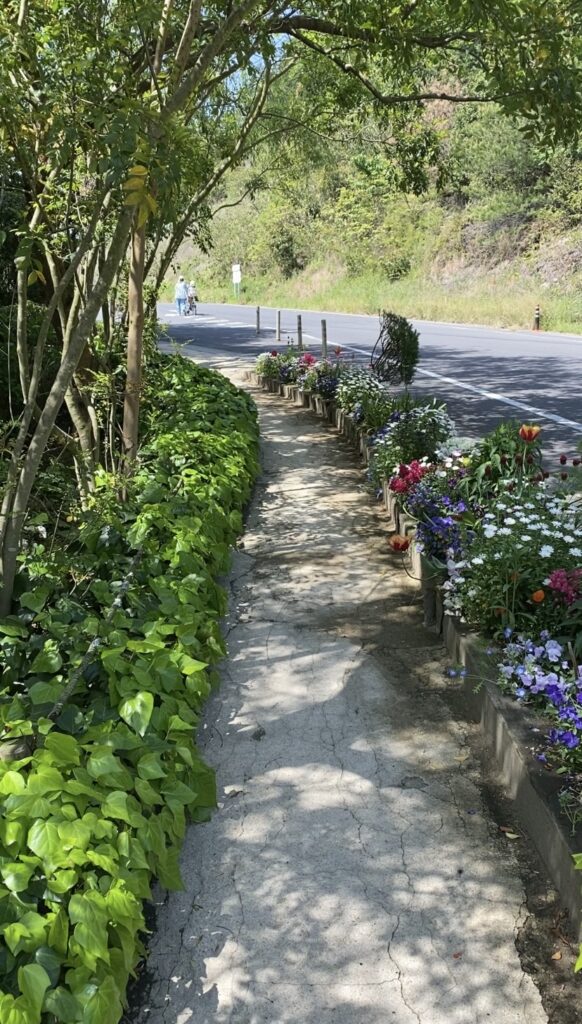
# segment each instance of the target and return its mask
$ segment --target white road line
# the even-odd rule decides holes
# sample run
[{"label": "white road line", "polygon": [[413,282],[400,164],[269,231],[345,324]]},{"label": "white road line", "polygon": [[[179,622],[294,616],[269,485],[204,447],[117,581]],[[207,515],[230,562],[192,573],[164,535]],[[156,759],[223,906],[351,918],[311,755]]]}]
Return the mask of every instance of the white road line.
[{"label": "white road line", "polygon": [[[418,368],[416,372],[443,382],[475,393],[482,397],[494,400],[529,413],[537,418],[543,418],[561,425],[567,426],[577,432],[582,434],[582,424],[545,411],[527,404],[515,400],[498,393],[485,390],[471,384],[424,369]],[[341,346],[342,350],[355,352],[360,355],[371,355],[364,350],[347,346]]]}]

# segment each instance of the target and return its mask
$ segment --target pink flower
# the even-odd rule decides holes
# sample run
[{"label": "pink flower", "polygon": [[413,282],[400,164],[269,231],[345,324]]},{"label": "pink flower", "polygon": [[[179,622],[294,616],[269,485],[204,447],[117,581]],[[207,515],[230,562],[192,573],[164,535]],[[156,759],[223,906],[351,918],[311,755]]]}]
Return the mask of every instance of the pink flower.
[{"label": "pink flower", "polygon": [[315,364],[317,360],[311,353],[305,353],[300,359],[300,363],[306,366],[311,366]]},{"label": "pink flower", "polygon": [[548,585],[562,600],[566,605],[570,605],[580,598],[582,586],[582,569],[576,569],[569,571],[562,569],[556,569],[549,575]]}]

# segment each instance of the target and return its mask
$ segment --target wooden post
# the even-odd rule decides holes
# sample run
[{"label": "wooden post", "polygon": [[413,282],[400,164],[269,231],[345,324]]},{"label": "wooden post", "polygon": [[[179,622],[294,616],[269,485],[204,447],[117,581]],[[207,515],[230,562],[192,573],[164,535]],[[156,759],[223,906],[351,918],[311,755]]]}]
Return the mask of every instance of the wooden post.
[{"label": "wooden post", "polygon": [[280,343],[281,339],[281,310],[277,310],[276,315],[276,336],[275,340]]},{"label": "wooden post", "polygon": [[327,345],[327,327],[326,320],[322,318],[321,323],[321,351],[322,359],[327,359],[328,352]]},{"label": "wooden post", "polygon": [[536,305],[534,317],[534,330],[539,332],[540,328],[541,316],[540,310],[540,306]]},{"label": "wooden post", "polygon": [[260,306],[256,306],[256,335],[259,336],[260,334]]},{"label": "wooden post", "polygon": [[297,338],[298,350],[301,351],[303,350],[302,323],[302,316],[299,314],[297,317]]}]

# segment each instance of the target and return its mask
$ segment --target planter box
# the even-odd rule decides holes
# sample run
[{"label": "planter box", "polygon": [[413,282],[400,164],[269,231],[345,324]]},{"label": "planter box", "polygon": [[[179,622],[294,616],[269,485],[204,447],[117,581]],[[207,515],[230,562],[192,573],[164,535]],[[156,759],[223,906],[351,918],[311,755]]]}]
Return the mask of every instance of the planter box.
[{"label": "planter box", "polygon": [[484,642],[447,613],[444,619],[443,633],[446,646],[453,661],[464,666],[467,673],[463,680],[464,694],[471,717],[478,722],[486,741],[494,756],[501,780],[515,804],[518,815],[533,841],[568,911],[576,936],[582,939],[582,872],[575,870],[572,855],[582,849],[582,829],[578,828],[576,837],[571,836],[567,820],[560,812],[557,794],[561,786],[560,778],[546,773],[530,753],[533,729],[545,730],[548,722],[540,721],[501,693],[491,676],[495,674],[496,663],[486,655]]},{"label": "planter box", "polygon": [[295,391],[294,404],[295,406],[302,407],[304,406],[304,393],[301,388],[297,387]]},{"label": "planter box", "polygon": [[323,417],[326,416],[326,401],[320,394],[314,395],[315,410],[318,415]]},{"label": "planter box", "polygon": [[339,431],[343,434],[343,427],[345,415],[344,410],[336,406],[335,411],[334,424]]},{"label": "planter box", "polygon": [[287,385],[283,385],[283,394],[286,399],[290,400],[294,400],[297,389],[296,385],[289,385],[285,384]]}]

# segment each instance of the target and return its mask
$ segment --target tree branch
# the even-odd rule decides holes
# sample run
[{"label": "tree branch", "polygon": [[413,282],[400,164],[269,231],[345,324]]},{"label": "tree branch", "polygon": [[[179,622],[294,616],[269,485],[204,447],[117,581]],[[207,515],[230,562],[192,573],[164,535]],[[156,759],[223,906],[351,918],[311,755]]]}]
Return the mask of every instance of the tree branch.
[{"label": "tree branch", "polygon": [[317,43],[313,40],[296,31],[292,35],[305,46],[328,59],[344,73],[354,78],[377,100],[385,106],[418,103],[426,101],[443,100],[455,103],[488,103],[497,101],[503,97],[497,96],[480,96],[476,95],[464,96],[455,95],[442,92],[431,92],[404,94],[385,94],[361,71],[352,64],[339,59],[335,53]]}]

